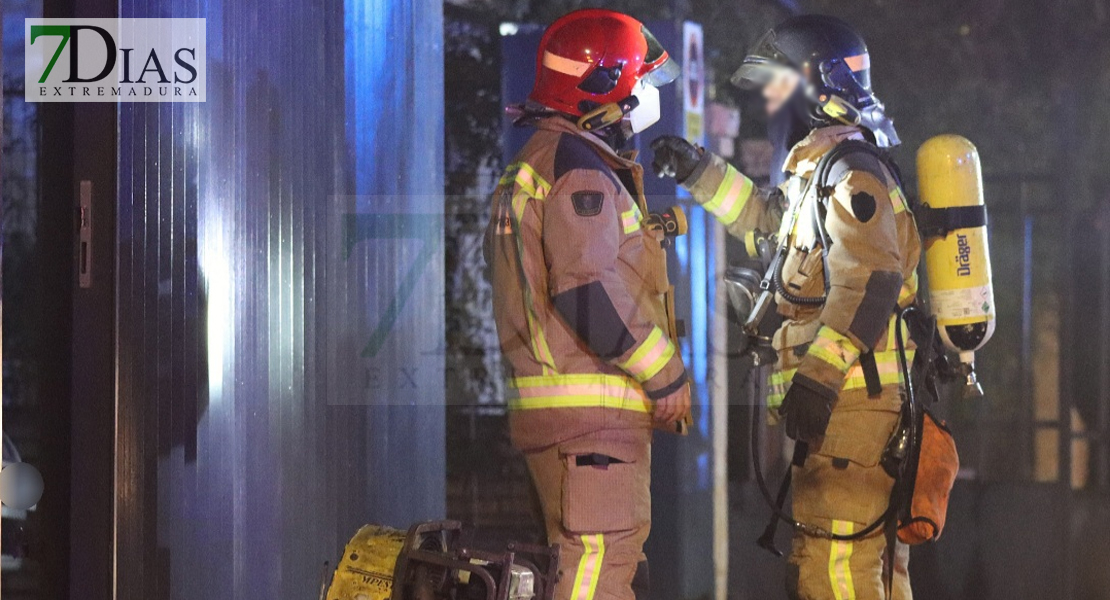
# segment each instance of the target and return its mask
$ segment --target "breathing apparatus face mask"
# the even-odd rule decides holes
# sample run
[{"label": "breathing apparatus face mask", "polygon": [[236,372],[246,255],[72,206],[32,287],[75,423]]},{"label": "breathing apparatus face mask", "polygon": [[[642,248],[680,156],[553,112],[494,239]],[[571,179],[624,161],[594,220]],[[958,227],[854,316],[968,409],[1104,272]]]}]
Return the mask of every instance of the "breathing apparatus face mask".
[{"label": "breathing apparatus face mask", "polygon": [[642,80],[633,89],[633,94],[639,101],[638,106],[628,113],[625,117],[626,126],[632,134],[640,133],[655,123],[659,121],[661,113],[660,93],[657,88]]}]

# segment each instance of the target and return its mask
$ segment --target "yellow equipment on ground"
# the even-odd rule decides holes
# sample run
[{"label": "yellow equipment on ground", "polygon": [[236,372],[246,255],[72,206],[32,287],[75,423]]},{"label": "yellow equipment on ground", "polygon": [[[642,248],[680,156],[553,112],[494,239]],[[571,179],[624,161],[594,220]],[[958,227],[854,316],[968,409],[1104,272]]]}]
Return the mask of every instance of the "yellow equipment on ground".
[{"label": "yellow equipment on ground", "polygon": [[[414,524],[407,532],[379,525],[367,525],[361,528],[350,541],[326,591],[326,600],[551,600],[558,571],[558,548],[509,543],[504,552],[488,552],[472,548],[464,542],[464,530],[458,521],[438,521]],[[322,588],[321,600],[325,598]]]},{"label": "yellow equipment on ground", "polygon": [[327,600],[389,600],[392,594],[394,569],[405,542],[406,532],[386,527],[374,525],[366,525],[359,530],[346,546],[343,557],[333,577],[332,582],[327,594]]},{"label": "yellow equipment on ground", "polygon": [[947,348],[958,353],[966,381],[965,396],[982,396],[974,369],[974,353],[991,338],[995,325],[995,312],[980,161],[976,148],[969,140],[957,135],[946,134],[931,138],[920,147],[917,154],[918,184],[921,206],[914,211],[925,242],[925,258],[931,311],[936,318],[939,333]]}]

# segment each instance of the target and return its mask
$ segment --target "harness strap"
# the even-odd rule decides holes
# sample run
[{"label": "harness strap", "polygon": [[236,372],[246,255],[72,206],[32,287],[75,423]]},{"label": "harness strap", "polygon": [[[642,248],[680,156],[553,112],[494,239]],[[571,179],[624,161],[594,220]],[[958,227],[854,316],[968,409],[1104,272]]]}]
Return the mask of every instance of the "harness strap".
[{"label": "harness strap", "polygon": [[895,568],[898,519],[897,515],[892,515],[887,521],[884,527],[884,534],[886,545],[884,550],[882,574],[885,596],[886,599],[893,599],[893,583]]},{"label": "harness strap", "polygon": [[864,376],[868,396],[873,398],[881,395],[882,391],[882,384],[873,350],[860,355],[858,360]]}]

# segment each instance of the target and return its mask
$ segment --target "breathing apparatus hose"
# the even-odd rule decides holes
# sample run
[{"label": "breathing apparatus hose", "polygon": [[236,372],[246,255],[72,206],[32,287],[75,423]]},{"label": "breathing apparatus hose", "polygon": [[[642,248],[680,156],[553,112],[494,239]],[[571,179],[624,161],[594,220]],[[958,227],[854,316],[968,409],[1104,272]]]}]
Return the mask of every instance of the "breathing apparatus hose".
[{"label": "breathing apparatus hose", "polygon": [[[773,281],[775,289],[784,299],[792,304],[810,306],[818,306],[824,304],[827,300],[827,292],[821,296],[808,297],[795,295],[787,291],[783,279],[783,265],[787,250],[787,246],[784,244],[776,259],[773,271]],[[829,284],[826,278],[826,288],[828,288]],[[822,253],[827,252],[823,248]]]}]

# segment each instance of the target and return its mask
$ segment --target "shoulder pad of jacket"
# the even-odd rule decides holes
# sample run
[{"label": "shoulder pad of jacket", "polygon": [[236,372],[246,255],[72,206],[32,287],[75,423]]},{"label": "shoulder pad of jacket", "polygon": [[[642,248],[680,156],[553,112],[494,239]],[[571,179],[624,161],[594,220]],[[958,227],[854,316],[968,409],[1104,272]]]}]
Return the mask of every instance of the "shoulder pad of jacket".
[{"label": "shoulder pad of jacket", "polygon": [[589,170],[598,171],[612,178],[613,170],[598,153],[596,149],[587,141],[573,134],[563,133],[559,138],[554,157],[553,174],[556,181],[569,172],[575,170]]},{"label": "shoulder pad of jacket", "polygon": [[872,175],[884,186],[889,185],[881,159],[871,154],[863,151],[852,151],[841,157],[829,168],[827,181],[823,182],[824,185],[835,186],[850,172],[862,172]]}]

